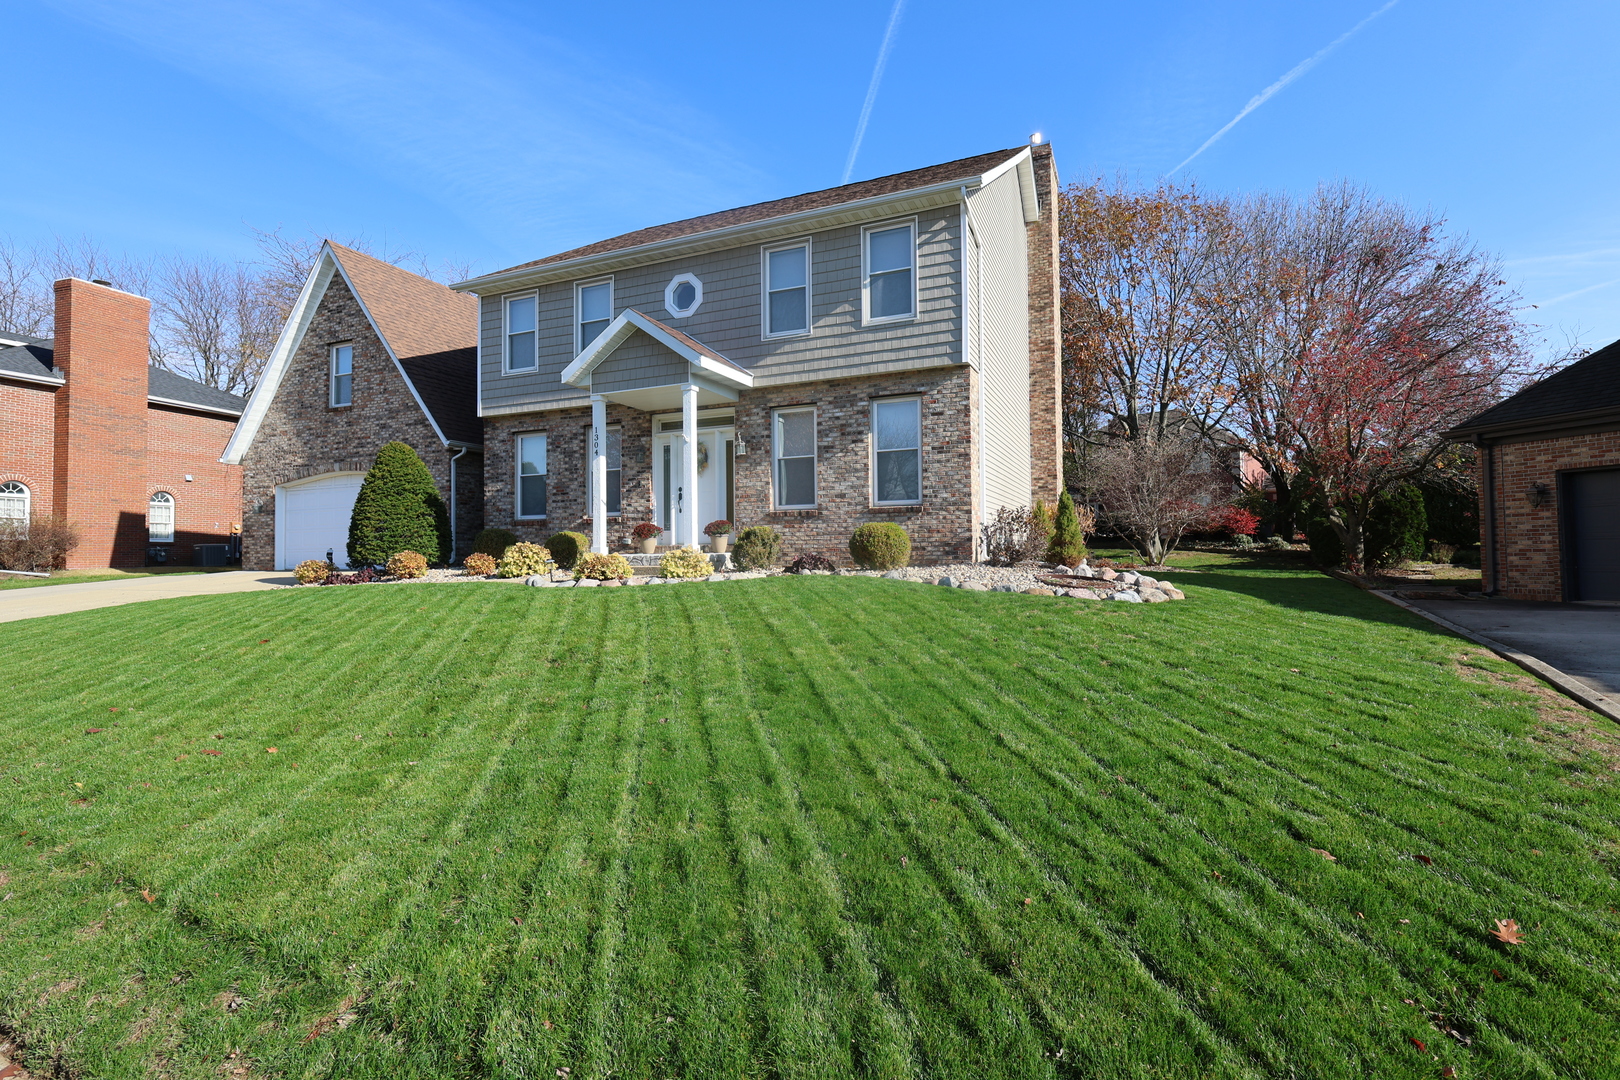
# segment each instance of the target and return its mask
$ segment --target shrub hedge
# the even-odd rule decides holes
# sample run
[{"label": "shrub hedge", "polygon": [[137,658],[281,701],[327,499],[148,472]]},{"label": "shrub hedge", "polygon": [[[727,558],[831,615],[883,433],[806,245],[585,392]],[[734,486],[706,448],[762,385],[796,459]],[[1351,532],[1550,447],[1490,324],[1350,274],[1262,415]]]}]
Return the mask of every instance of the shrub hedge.
[{"label": "shrub hedge", "polygon": [[595,553],[586,551],[576,562],[573,575],[576,580],[586,578],[598,580],[623,580],[629,578],[633,572],[631,565],[623,555],[608,553]]},{"label": "shrub hedge", "polygon": [[311,559],[299,563],[295,568],[294,572],[296,580],[302,585],[321,584],[326,581],[331,572],[331,568],[325,560]]},{"label": "shrub hedge", "polygon": [[519,538],[509,530],[501,528],[485,528],[478,533],[474,541],[473,552],[491,556],[497,560],[503,557],[510,546],[518,542]]},{"label": "shrub hedge", "polygon": [[470,575],[479,576],[488,576],[494,574],[498,564],[496,558],[485,552],[475,552],[465,557],[463,564],[465,572]]},{"label": "shrub hedge", "polygon": [[849,552],[857,565],[867,569],[888,570],[906,566],[909,562],[911,544],[908,535],[902,527],[892,522],[867,522],[856,527],[849,543]]},{"label": "shrub hedge", "polygon": [[1415,485],[1407,484],[1385,494],[1373,504],[1366,521],[1364,543],[1367,563],[1373,567],[1394,566],[1404,561],[1420,559],[1425,552],[1428,529],[1423,494]]},{"label": "shrub hedge", "polygon": [[553,535],[547,539],[544,546],[548,549],[560,569],[571,570],[582,555],[590,551],[590,538],[581,533],[572,531],[564,531]]},{"label": "shrub hedge", "polygon": [[704,578],[714,573],[714,567],[708,556],[693,547],[684,547],[665,552],[660,561],[660,575],[667,578]]},{"label": "shrub hedge", "polygon": [[424,576],[429,568],[426,557],[415,551],[406,550],[397,553],[388,560],[385,569],[388,574],[397,578],[412,579]]},{"label": "shrub hedge", "polygon": [[739,533],[733,549],[733,556],[738,565],[747,570],[765,569],[773,566],[779,557],[783,537],[773,527],[766,525],[757,525],[745,528]]},{"label": "shrub hedge", "polygon": [[394,440],[381,448],[359,491],[352,511],[347,548],[349,563],[356,566],[385,565],[394,555],[407,550],[431,553],[435,562],[448,560],[450,539],[448,510],[425,464],[408,444]]},{"label": "shrub hedge", "polygon": [[521,577],[539,574],[548,574],[557,567],[547,547],[530,543],[518,542],[509,547],[497,566],[497,575],[503,578]]}]

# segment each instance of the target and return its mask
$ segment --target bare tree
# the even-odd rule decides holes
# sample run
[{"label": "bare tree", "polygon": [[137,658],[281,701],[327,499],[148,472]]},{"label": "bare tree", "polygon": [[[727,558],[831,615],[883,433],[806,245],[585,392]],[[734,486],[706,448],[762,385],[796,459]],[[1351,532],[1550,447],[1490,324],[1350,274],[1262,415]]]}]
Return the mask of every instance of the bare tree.
[{"label": "bare tree", "polygon": [[49,336],[53,311],[48,283],[43,280],[44,274],[37,251],[19,246],[9,238],[0,241],[0,331],[8,331],[31,337]]},{"label": "bare tree", "polygon": [[1148,436],[1132,439],[1123,437],[1097,449],[1093,456],[1094,468],[1092,483],[1102,505],[1101,520],[1153,565],[1162,565],[1187,530],[1196,527],[1208,517],[1210,505],[1229,484],[1225,476],[1213,467],[1203,441],[1191,438]]},{"label": "bare tree", "polygon": [[227,264],[205,257],[197,259],[175,258],[166,263],[157,302],[164,350],[163,366],[201,382],[235,394],[249,394],[259,378],[281,327],[282,313],[266,300],[265,282],[245,264]]}]

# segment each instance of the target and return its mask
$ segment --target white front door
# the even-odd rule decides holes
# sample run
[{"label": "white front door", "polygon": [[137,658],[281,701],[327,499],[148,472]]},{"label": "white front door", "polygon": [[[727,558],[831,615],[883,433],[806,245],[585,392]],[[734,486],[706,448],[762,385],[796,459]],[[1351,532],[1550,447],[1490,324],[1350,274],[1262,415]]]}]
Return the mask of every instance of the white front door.
[{"label": "white front door", "polygon": [[366,474],[355,472],[322,475],[277,488],[276,525],[276,569],[291,570],[300,562],[311,559],[325,560],[330,549],[335,564],[341,568],[347,565],[346,549],[353,506]]},{"label": "white front door", "polygon": [[656,521],[664,531],[658,542],[663,545],[675,545],[678,537],[686,537],[685,515],[693,515],[700,545],[709,543],[699,530],[715,519],[732,519],[734,502],[734,478],[733,449],[735,441],[734,426],[701,428],[698,433],[698,480],[695,501],[683,488],[681,481],[682,440],[678,431],[655,433],[653,444],[653,467]]}]

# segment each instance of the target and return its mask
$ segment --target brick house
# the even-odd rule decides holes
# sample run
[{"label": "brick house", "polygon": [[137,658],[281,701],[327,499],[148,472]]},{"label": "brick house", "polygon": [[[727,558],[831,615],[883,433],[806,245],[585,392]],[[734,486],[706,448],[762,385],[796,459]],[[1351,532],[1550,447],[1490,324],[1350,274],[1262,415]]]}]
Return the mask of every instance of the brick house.
[{"label": "brick house", "polygon": [[148,364],[150,301],[99,282],[66,279],[55,282],[55,338],[48,339],[0,333],[0,517],[25,520],[42,515],[59,516],[81,528],[81,542],[67,557],[68,568],[137,567],[151,562],[190,563],[197,544],[228,544],[241,517],[241,470],[218,460],[245,403],[241,398]]},{"label": "brick house", "polygon": [[424,461],[452,512],[453,558],[467,552],[483,520],[483,428],[475,412],[476,301],[429,280],[337,244],[324,244],[222,460],[243,467],[243,566],[252,570],[290,569],[303,559],[325,559],[328,551],[344,566],[350,514],[361,483],[383,444],[397,440],[412,446]]},{"label": "brick house", "polygon": [[1448,433],[1449,437],[1479,446],[1479,487],[1481,494],[1483,588],[1487,594],[1537,601],[1620,601],[1620,342],[1616,342],[1509,398]]},{"label": "brick house", "polygon": [[478,414],[485,424],[485,521],[536,541],[565,528],[589,532],[596,550],[623,547],[632,525],[654,521],[665,545],[702,544],[701,528],[712,519],[774,526],[785,535],[785,552],[843,553],[857,523],[896,521],[911,535],[916,562],[945,562],[976,557],[983,523],[999,509],[1057,497],[1060,489],[1059,364],[1056,177],[1050,146],[1036,144],[644,229],[454,285],[476,296],[478,311]]}]

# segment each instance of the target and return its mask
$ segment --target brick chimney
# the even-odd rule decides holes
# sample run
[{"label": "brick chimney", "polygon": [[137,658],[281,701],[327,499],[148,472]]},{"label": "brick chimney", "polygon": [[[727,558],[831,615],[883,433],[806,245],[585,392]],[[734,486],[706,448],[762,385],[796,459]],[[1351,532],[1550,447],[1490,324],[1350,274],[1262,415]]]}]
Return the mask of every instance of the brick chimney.
[{"label": "brick chimney", "polygon": [[54,362],[67,381],[55,394],[55,482],[57,511],[82,530],[80,545],[67,556],[68,568],[135,567],[145,562],[147,501],[147,427],[149,300],[102,284],[72,278],[56,281]]}]

